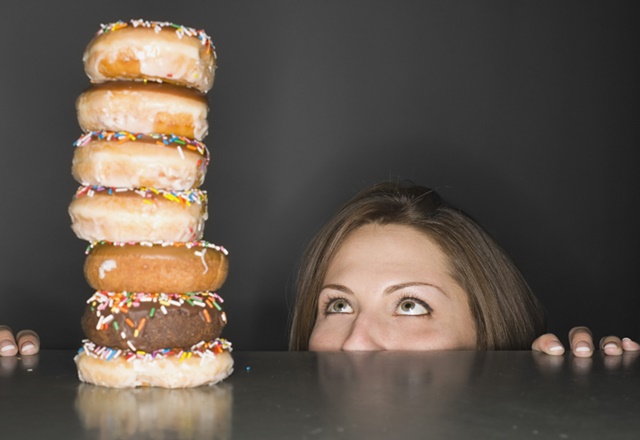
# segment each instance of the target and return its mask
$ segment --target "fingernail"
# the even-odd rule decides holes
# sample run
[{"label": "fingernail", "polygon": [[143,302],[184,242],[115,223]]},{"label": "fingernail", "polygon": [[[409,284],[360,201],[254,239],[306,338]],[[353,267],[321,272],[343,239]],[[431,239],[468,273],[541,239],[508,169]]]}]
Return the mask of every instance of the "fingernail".
[{"label": "fingernail", "polygon": [[591,350],[591,348],[589,344],[583,341],[581,341],[576,344],[576,346],[575,351],[578,352],[583,353],[590,352]]},{"label": "fingernail", "polygon": [[630,338],[626,337],[622,339],[622,341],[629,342],[633,342]]},{"label": "fingernail", "polygon": [[20,352],[23,354],[27,354],[25,355],[32,354],[35,350],[35,346],[33,343],[27,342],[21,346]]},{"label": "fingernail", "polygon": [[564,350],[564,347],[559,343],[555,342],[551,342],[549,345],[549,350],[553,352],[558,352]]},{"label": "fingernail", "polygon": [[610,343],[605,344],[603,348],[605,352],[606,351],[610,351],[608,352],[615,351],[617,352],[618,347],[616,343],[612,342],[608,342]]},{"label": "fingernail", "polygon": [[17,349],[16,348],[13,344],[9,343],[6,343],[6,345],[4,345],[0,348],[0,352],[7,352],[13,350]]}]

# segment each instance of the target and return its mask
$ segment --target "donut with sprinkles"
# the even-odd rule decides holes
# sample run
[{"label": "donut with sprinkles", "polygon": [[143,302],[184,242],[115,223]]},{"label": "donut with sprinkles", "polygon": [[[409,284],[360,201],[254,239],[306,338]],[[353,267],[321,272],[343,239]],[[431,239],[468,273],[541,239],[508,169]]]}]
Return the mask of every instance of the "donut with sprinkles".
[{"label": "donut with sprinkles", "polygon": [[187,349],[166,348],[152,352],[125,350],[98,345],[86,339],[74,359],[77,366],[79,380],[97,385],[114,388],[128,388],[152,386],[166,388],[185,388],[216,383],[228,377],[233,371],[232,345],[224,339],[220,338],[212,341],[202,341]]},{"label": "donut with sprinkles", "polygon": [[167,347],[176,347],[186,349],[203,340],[212,340],[218,338],[227,322],[227,317],[221,306],[224,301],[218,294],[209,292],[196,292],[175,294],[96,291],[88,300],[81,322],[83,331],[86,337],[96,344],[124,350],[153,352]]},{"label": "donut with sprinkles", "polygon": [[205,96],[194,90],[169,84],[141,83],[130,81],[118,81],[94,85],[79,95],[76,101],[78,123],[83,131],[127,131],[135,133],[153,133],[186,137],[201,141],[208,135],[208,103]]},{"label": "donut with sprinkles", "polygon": [[187,190],[199,187],[204,181],[210,157],[208,149],[202,142],[182,136],[150,133],[132,133],[124,131],[92,131],[84,134],[74,143],[75,147],[72,163],[72,174],[77,181],[84,185],[131,188],[140,187],[152,187],[173,190]]},{"label": "donut with sprinkles", "polygon": [[208,216],[206,192],[198,189],[183,191],[171,191],[152,188],[115,188],[96,186],[81,186],[77,191],[69,206],[72,228],[77,237],[91,242],[98,241],[127,242],[156,241],[179,242],[196,241],[202,239],[205,222]]},{"label": "donut with sprinkles", "polygon": [[83,55],[84,70],[92,82],[99,83],[108,81],[129,80],[166,82],[194,88],[203,93],[208,92],[213,85],[216,65],[216,52],[210,37],[202,30],[167,22],[140,20],[131,20],[103,24],[87,47]]}]

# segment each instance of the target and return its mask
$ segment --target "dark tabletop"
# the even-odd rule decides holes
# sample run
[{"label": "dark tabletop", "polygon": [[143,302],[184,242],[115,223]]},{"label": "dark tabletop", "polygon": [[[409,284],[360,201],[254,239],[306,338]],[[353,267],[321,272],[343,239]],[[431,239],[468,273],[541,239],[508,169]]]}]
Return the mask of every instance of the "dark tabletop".
[{"label": "dark tabletop", "polygon": [[529,352],[316,353],[302,352],[234,352],[235,372],[221,384],[184,390],[146,389],[116,390],[81,384],[77,378],[72,351],[45,351],[34,357],[0,358],[0,439],[189,439],[193,438],[224,439],[424,438],[624,439],[640,439],[640,356],[628,353],[621,357],[603,357],[599,352],[591,359],[579,359],[569,355],[556,358]]}]

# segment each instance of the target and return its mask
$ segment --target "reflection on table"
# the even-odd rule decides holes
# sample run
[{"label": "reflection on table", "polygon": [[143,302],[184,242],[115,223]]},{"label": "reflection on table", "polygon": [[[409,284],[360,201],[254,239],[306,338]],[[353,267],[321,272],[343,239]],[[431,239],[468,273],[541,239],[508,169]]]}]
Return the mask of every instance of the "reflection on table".
[{"label": "reflection on table", "polygon": [[430,436],[437,438],[446,433],[454,436],[457,431],[456,421],[442,416],[456,411],[457,401],[465,388],[473,369],[476,352],[463,352],[454,358],[438,356],[426,360],[422,353],[404,353],[364,352],[347,354],[323,353],[318,357],[319,379],[327,411],[324,415],[327,427],[336,424],[336,432],[357,432],[365,438],[377,438],[383,433],[401,437],[416,435],[416,426],[423,426],[425,421],[434,420],[438,423],[428,423]]},{"label": "reflection on table", "polygon": [[490,439],[497,438],[638,439],[640,429],[640,352],[609,358],[597,352],[593,358],[554,357],[528,352],[368,352],[353,353],[267,352],[234,352],[236,371],[219,385],[180,390],[154,389],[110,389],[79,383],[71,351],[44,351],[38,356],[20,358],[0,358],[0,434],[1,438],[94,439],[318,439],[459,438]]},{"label": "reflection on table", "polygon": [[112,439],[169,438],[190,439],[205,438],[217,440],[225,440],[231,437],[232,385],[224,384],[187,389],[140,388],[136,389],[113,389],[84,384],[79,384],[75,408],[84,427],[87,431],[97,430],[100,439]]}]

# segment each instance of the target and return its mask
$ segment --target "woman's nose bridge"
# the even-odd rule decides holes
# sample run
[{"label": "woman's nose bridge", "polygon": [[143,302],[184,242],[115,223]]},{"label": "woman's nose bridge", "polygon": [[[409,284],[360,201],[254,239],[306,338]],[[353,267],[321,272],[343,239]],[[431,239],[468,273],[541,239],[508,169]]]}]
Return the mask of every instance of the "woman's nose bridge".
[{"label": "woman's nose bridge", "polygon": [[376,350],[381,348],[379,333],[378,328],[377,329],[375,318],[365,313],[358,313],[354,318],[351,325],[350,331],[343,345],[343,350]]}]

